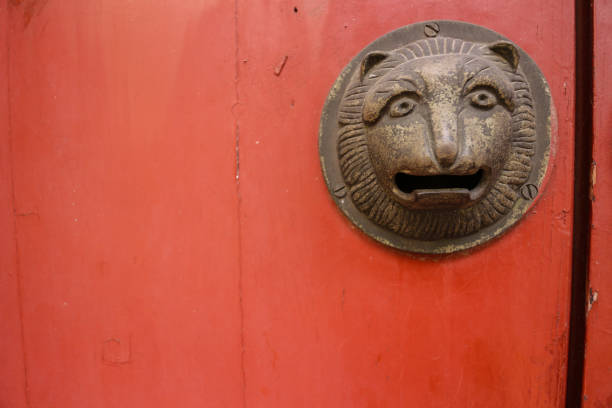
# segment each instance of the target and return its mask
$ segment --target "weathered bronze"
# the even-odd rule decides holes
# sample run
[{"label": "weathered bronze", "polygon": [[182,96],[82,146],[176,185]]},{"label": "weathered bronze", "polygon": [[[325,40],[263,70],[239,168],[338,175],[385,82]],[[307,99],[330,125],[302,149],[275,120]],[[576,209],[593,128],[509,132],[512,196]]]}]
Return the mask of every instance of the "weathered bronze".
[{"label": "weathered bronze", "polygon": [[337,204],[348,217],[368,235],[385,244],[408,251],[427,253],[448,253],[478,245],[504,232],[525,213],[540,189],[548,161],[550,138],[550,94],[545,80],[534,62],[517,46],[493,31],[467,23],[447,21],[414,24],[389,33],[365,48],[342,72],[331,90],[322,115],[319,141],[322,166],[327,184]]}]

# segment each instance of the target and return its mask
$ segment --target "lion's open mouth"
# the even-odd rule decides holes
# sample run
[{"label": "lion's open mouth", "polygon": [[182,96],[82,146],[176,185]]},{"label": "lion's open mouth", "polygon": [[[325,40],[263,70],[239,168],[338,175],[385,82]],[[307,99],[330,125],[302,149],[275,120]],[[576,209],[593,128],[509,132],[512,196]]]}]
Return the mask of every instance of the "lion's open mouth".
[{"label": "lion's open mouth", "polygon": [[482,169],[471,175],[446,175],[424,176],[418,176],[402,173],[397,173],[395,177],[395,183],[399,190],[407,194],[411,194],[414,190],[437,189],[463,189],[472,190],[478,186],[482,179],[484,173]]},{"label": "lion's open mouth", "polygon": [[461,175],[451,175],[447,174],[424,176],[420,176],[399,172],[395,175],[394,180],[395,187],[394,191],[401,200],[412,207],[427,208],[431,209],[438,208],[455,208],[465,206],[477,200],[482,194],[485,188],[486,180],[486,172],[482,169],[471,174]]}]

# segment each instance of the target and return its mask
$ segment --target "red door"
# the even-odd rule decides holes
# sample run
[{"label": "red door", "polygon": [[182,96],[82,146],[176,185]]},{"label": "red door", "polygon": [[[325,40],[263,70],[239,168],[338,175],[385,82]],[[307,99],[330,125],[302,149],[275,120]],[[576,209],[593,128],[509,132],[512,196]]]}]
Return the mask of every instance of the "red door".
[{"label": "red door", "polygon": [[[574,2],[569,0],[465,1],[254,1],[186,0],[178,2],[93,0],[77,1],[7,0],[0,8],[2,22],[0,124],[0,291],[0,407],[561,407],[565,405],[569,332],[574,168]],[[328,91],[343,67],[368,43],[397,27],[432,19],[460,20],[488,27],[513,40],[532,57],[548,80],[556,113],[547,185],[522,221],[502,237],[478,249],[437,257],[417,256],[383,247],[351,226],[329,196],[321,172],[317,143],[320,114]]]}]

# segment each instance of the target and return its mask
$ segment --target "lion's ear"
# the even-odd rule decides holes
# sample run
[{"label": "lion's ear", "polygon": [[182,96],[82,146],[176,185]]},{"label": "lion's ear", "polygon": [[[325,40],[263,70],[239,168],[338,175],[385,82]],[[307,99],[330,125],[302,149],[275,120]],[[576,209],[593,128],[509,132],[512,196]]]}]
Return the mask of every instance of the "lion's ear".
[{"label": "lion's ear", "polygon": [[367,54],[364,58],[361,63],[360,74],[360,80],[362,81],[368,71],[376,65],[388,57],[390,54],[386,52],[382,51],[374,51]]},{"label": "lion's ear", "polygon": [[517,69],[519,62],[519,53],[516,47],[511,43],[507,41],[500,41],[490,44],[488,48],[506,60],[511,66],[515,70]]}]

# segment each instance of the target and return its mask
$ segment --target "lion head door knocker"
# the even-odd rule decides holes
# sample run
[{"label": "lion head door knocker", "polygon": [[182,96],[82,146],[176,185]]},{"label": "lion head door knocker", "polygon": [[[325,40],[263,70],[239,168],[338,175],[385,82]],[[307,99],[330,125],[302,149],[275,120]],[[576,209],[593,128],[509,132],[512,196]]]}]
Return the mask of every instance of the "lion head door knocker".
[{"label": "lion head door knocker", "polygon": [[389,33],[368,46],[345,68],[331,90],[322,115],[319,141],[322,166],[327,184],[337,204],[350,220],[370,236],[385,244],[408,251],[426,253],[447,253],[476,246],[502,233],[520,219],[535,198],[547,168],[550,142],[550,94],[545,79],[533,61],[517,46],[493,31],[472,24],[450,21],[414,24]]}]

